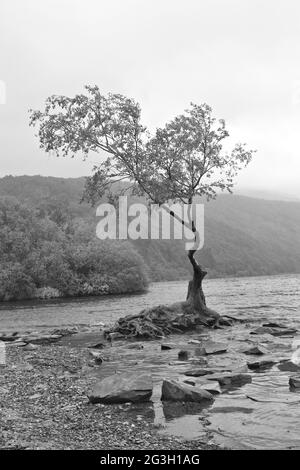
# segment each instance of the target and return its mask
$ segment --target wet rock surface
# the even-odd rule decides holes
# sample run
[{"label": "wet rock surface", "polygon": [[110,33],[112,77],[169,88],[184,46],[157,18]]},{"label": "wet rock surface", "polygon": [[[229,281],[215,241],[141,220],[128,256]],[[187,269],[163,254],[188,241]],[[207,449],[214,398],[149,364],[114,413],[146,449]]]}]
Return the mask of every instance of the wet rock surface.
[{"label": "wet rock surface", "polygon": [[164,350],[169,350],[174,349],[175,346],[171,344],[161,344],[161,348],[162,352]]},{"label": "wet rock surface", "polygon": [[89,399],[91,403],[103,403],[110,404],[131,402],[134,403],[149,401],[153,390],[153,385],[151,376],[146,374],[132,374],[126,373],[124,374],[115,374],[105,378],[97,383],[88,394]]},{"label": "wet rock surface", "polygon": [[228,347],[228,344],[215,342],[213,341],[207,340],[209,341],[205,341],[201,342],[201,345],[204,349],[205,350],[205,354],[209,355],[216,354],[221,354],[226,352]]},{"label": "wet rock surface", "polygon": [[278,364],[278,368],[280,371],[293,372],[300,372],[300,365],[298,364],[296,364],[290,360],[284,360]]},{"label": "wet rock surface", "polygon": [[247,365],[250,370],[261,370],[269,368],[276,364],[276,360],[272,359],[265,359],[264,360],[254,361],[252,362],[248,362]]},{"label": "wet rock surface", "polygon": [[213,396],[206,390],[202,389],[199,387],[192,386],[173,380],[164,380],[162,384],[162,391],[161,400],[164,401],[194,402],[213,401]]},{"label": "wet rock surface", "polygon": [[272,326],[261,326],[252,331],[251,334],[256,335],[265,334],[269,334],[275,336],[283,336],[294,335],[297,333],[297,329],[279,326],[270,327]]},{"label": "wet rock surface", "polygon": [[210,375],[207,376],[207,380],[211,380],[216,381],[222,386],[227,386],[231,385],[236,386],[242,386],[248,383],[251,383],[252,379],[251,375],[249,374],[245,374],[237,372],[226,372],[219,374],[217,373]]},{"label": "wet rock surface", "polygon": [[213,374],[214,372],[208,369],[192,369],[184,372],[184,375],[193,377],[197,377],[204,376],[208,374]]},{"label": "wet rock surface", "polygon": [[243,351],[242,352],[247,355],[252,355],[259,356],[263,355],[267,353],[267,350],[264,348],[258,345],[259,346],[255,346],[251,347],[250,348]]},{"label": "wet rock surface", "polygon": [[[1,372],[6,381],[0,389],[1,411],[6,407],[11,411],[0,416],[4,423],[4,437],[1,442],[2,448],[30,448],[34,446],[43,448],[97,448],[97,444],[87,434],[94,427],[103,448],[118,448],[117,440],[112,435],[120,436],[121,448],[132,445],[137,448],[146,446],[145,439],[139,435],[142,423],[148,423],[145,432],[155,448],[163,448],[167,445],[193,449],[218,443],[230,447],[236,444],[231,435],[241,436],[244,443],[255,441],[257,447],[268,445],[263,435],[258,442],[257,433],[264,419],[263,432],[274,433],[276,427],[271,420],[293,420],[300,405],[297,382],[300,367],[291,360],[293,354],[292,341],[288,335],[277,337],[263,331],[254,336],[249,333],[255,329],[252,324],[235,325],[221,330],[207,330],[188,334],[172,335],[166,340],[130,342],[118,337],[110,341],[103,338],[103,331],[86,329],[84,333],[79,329],[76,334],[66,334],[48,344],[47,337],[55,335],[53,331],[40,333],[36,332],[23,334],[28,340],[37,337],[47,338],[44,343],[36,344],[28,342],[18,347],[13,346],[23,342],[21,335],[13,335],[14,340],[5,341],[9,363]],[[106,382],[111,397],[119,395],[119,400],[125,390],[121,389],[114,395],[115,380],[123,374],[127,377],[146,374],[153,377],[153,388],[147,402],[122,404],[97,403],[87,391]],[[76,439],[72,442],[72,432],[62,410],[75,403],[74,411],[77,421]],[[172,393],[179,401],[161,400],[164,381],[173,386]],[[43,415],[43,420],[50,423],[45,432],[29,423],[36,423],[35,416]],[[28,390],[20,381],[29,374],[33,375]],[[129,425],[121,425],[122,437],[114,425],[120,426],[120,412]],[[188,360],[178,360],[179,351],[188,351]],[[21,425],[20,416],[25,416],[28,429]],[[139,390],[133,387],[128,393],[135,393],[138,397]],[[23,414],[21,396],[27,402]],[[61,444],[55,433],[62,433],[63,438]],[[111,444],[104,434],[109,432],[111,437]],[[9,405],[9,394],[16,397]],[[163,349],[162,345],[171,345],[170,349]],[[121,399],[132,401],[124,394]],[[98,388],[101,401],[104,394]],[[57,420],[49,426],[55,414]],[[114,429],[108,430],[108,420]],[[256,347],[264,354],[256,354]],[[294,436],[291,445],[296,446]],[[254,354],[244,354],[254,350]],[[191,441],[186,443],[187,435]],[[80,418],[76,411],[80,409]],[[101,413],[92,410],[101,409]]]}]

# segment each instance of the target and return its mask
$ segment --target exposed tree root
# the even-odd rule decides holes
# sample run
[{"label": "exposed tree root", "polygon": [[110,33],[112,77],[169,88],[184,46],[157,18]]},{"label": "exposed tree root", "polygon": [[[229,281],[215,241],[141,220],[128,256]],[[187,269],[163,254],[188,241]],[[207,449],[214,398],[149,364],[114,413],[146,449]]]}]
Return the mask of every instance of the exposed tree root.
[{"label": "exposed tree root", "polygon": [[193,267],[194,273],[193,279],[189,283],[187,297],[186,301],[175,303],[168,306],[164,305],[160,305],[153,308],[143,310],[138,315],[129,315],[118,320],[112,329],[106,332],[107,337],[112,333],[117,333],[125,337],[134,338],[152,339],[164,336],[173,333],[181,333],[185,331],[192,330],[201,325],[207,327],[217,327],[220,325],[230,325],[231,322],[222,317],[216,312],[206,306],[205,297],[202,288],[202,281],[207,273],[201,269],[200,265],[195,260],[193,256],[194,252],[189,252],[189,258]]}]

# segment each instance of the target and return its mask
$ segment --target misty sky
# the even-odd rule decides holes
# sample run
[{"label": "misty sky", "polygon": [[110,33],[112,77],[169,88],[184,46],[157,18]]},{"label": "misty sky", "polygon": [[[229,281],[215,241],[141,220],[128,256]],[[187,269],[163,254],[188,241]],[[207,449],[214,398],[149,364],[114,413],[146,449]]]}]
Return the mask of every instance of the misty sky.
[{"label": "misty sky", "polygon": [[[98,84],[103,92],[113,91],[135,98],[142,106],[144,123],[153,129],[183,111],[191,101],[198,103],[206,102],[213,107],[215,116],[226,120],[233,141],[246,142],[258,151],[252,164],[239,177],[239,187],[259,188],[300,195],[299,123],[300,119],[300,0],[94,0],[0,0],[0,121],[0,175],[40,174],[66,177],[87,175],[96,161],[94,157],[87,163],[80,160],[62,159],[46,155],[40,150],[32,128],[28,127],[28,108],[41,109],[46,97],[52,94],[72,95],[83,91],[84,84]],[[4,87],[6,87],[6,102],[4,102]]]}]

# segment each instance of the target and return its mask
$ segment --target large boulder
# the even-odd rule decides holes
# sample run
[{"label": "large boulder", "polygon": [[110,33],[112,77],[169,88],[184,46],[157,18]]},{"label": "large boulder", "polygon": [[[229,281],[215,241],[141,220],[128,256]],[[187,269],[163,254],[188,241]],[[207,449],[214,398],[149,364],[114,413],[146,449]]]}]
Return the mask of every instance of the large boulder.
[{"label": "large boulder", "polygon": [[211,401],[214,399],[212,394],[207,391],[203,389],[186,384],[173,380],[168,380],[164,379],[162,386],[162,391],[161,400],[164,401],[196,402]]},{"label": "large boulder", "polygon": [[152,378],[149,374],[124,373],[122,374],[115,374],[105,378],[96,384],[88,394],[89,399],[91,403],[103,403],[110,404],[130,402],[144,402],[149,400],[152,394],[153,389]]}]

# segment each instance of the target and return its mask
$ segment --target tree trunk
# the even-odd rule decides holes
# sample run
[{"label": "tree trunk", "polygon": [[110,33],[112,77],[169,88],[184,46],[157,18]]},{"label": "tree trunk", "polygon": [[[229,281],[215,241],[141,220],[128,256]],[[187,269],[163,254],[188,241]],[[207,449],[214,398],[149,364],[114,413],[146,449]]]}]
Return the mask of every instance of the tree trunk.
[{"label": "tree trunk", "polygon": [[[195,249],[188,252],[188,256],[193,268],[193,278],[189,283],[187,297],[185,301],[175,303],[171,305],[162,305],[141,311],[138,315],[129,315],[118,320],[112,329],[106,331],[107,336],[112,338],[112,334],[124,337],[138,338],[145,338],[150,339],[160,337],[172,333],[195,329],[198,325],[211,326],[218,325],[220,317],[218,313],[212,310],[207,307],[202,287],[202,282],[207,272],[203,270],[194,258]],[[196,229],[190,213],[189,214],[189,224],[182,220],[181,222],[193,231],[195,238],[195,247],[197,247],[197,242],[199,235]],[[170,215],[174,217],[174,213],[170,211]],[[190,209],[192,203],[189,199]]]},{"label": "tree trunk", "polygon": [[188,201],[189,208],[188,211],[188,223],[190,228],[194,234],[195,248],[188,251],[188,257],[191,263],[193,268],[193,279],[189,282],[186,302],[194,312],[198,313],[201,316],[208,317],[212,317],[213,321],[217,321],[219,315],[215,312],[207,307],[205,298],[202,287],[202,282],[207,273],[206,271],[202,270],[201,266],[197,262],[194,257],[194,253],[195,254],[198,247],[199,238],[199,234],[196,228],[195,222],[192,213],[192,209],[193,199],[191,196]]},{"label": "tree trunk", "polygon": [[186,303],[193,311],[198,313],[201,316],[207,317],[211,317],[215,319],[219,318],[219,314],[212,310],[207,307],[204,293],[202,287],[202,282],[207,273],[208,272],[204,271],[194,258],[194,254],[196,250],[189,250],[188,257],[193,267],[193,280],[189,281],[188,288]]}]

